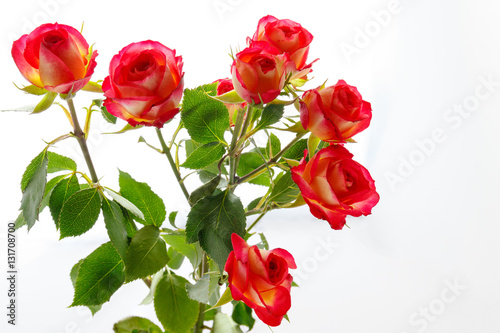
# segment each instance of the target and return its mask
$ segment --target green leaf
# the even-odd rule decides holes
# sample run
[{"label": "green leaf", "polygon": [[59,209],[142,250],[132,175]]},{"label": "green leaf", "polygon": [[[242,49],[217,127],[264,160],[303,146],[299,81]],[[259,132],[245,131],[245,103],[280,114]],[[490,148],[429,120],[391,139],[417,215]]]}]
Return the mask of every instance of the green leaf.
[{"label": "green leaf", "polygon": [[195,244],[186,244],[186,237],[185,233],[181,231],[177,231],[177,232],[169,234],[162,234],[162,237],[168,245],[174,248],[178,252],[182,254],[189,259],[193,267],[193,268],[197,268],[201,262],[203,255],[201,248]]},{"label": "green leaf", "polygon": [[269,250],[269,245],[267,240],[264,234],[265,233],[259,233],[259,234],[261,241],[261,242],[257,244],[258,248],[265,250]]},{"label": "green leaf", "polygon": [[[186,155],[186,159],[188,159],[193,152],[201,147],[203,145],[191,140],[186,140],[185,143]],[[209,171],[208,172],[213,174],[212,178],[216,175],[220,173],[218,165],[220,160],[218,160],[220,159],[216,160],[212,163],[202,168],[204,170],[198,170],[199,175],[200,174],[205,171]],[[225,167],[222,163],[221,168],[221,170],[222,174],[226,174],[227,176],[227,172]]]},{"label": "green leaf", "polygon": [[116,124],[117,120],[117,117],[113,115],[108,112],[105,106],[100,106],[101,114],[105,120],[109,123],[114,124]]},{"label": "green leaf", "polygon": [[47,92],[42,99],[35,107],[32,113],[34,114],[39,113],[40,113],[46,110],[52,105],[54,101],[57,96],[57,93],[53,92]]},{"label": "green leaf", "polygon": [[213,328],[212,331],[214,333],[243,333],[241,329],[239,327],[232,319],[232,318],[225,314],[221,312],[220,312],[215,315]]},{"label": "green leaf", "polygon": [[154,299],[154,295],[156,290],[156,288],[159,282],[162,278],[164,273],[163,270],[161,270],[154,274],[152,278],[151,283],[148,294],[140,304],[141,305],[147,305],[152,303]]},{"label": "green leaf", "polygon": [[307,139],[302,139],[298,141],[287,150],[282,156],[284,158],[295,160],[299,160],[303,158],[304,156],[304,152],[307,148]]},{"label": "green leaf", "polygon": [[134,316],[132,317],[128,317],[114,324],[113,330],[116,333],[162,333],[162,330],[155,324],[148,319],[140,317]]},{"label": "green leaf", "polygon": [[263,110],[261,118],[254,129],[253,132],[255,132],[266,127],[271,125],[279,121],[283,115],[284,111],[284,105],[268,104]]},{"label": "green leaf", "polygon": [[45,191],[47,176],[47,163],[48,165],[47,151],[45,150],[31,161],[23,175],[21,185],[23,193],[21,204],[21,208],[24,219],[28,227],[28,231],[33,226],[38,217],[40,211],[40,207]]},{"label": "green leaf", "polygon": [[275,156],[276,154],[280,152],[281,148],[281,144],[279,139],[275,134],[271,133],[268,142],[266,146],[265,154],[267,158],[271,158]]},{"label": "green leaf", "polygon": [[[70,273],[70,277],[72,282],[73,288],[75,289],[76,282],[78,274],[78,272],[82,263],[84,260],[85,259],[81,259],[78,263],[74,265]],[[88,307],[93,315],[98,312],[101,308],[101,305],[92,305]]]},{"label": "green leaf", "polygon": [[104,219],[105,225],[110,239],[115,248],[123,260],[125,260],[128,244],[128,240],[125,219],[123,215],[122,211],[119,205],[113,201],[111,201],[106,198],[102,199],[102,208]]},{"label": "green leaf", "polygon": [[177,252],[173,247],[169,247],[167,251],[168,257],[169,257],[169,261],[167,265],[172,269],[175,270],[180,268],[185,258],[186,257],[179,252]]},{"label": "green leaf", "polygon": [[181,166],[185,168],[195,169],[195,170],[204,168],[221,159],[225,152],[225,144],[218,142],[213,142],[204,145],[198,148],[191,153],[186,160]]},{"label": "green leaf", "polygon": [[274,202],[280,205],[288,203],[296,199],[300,192],[300,191],[297,185],[293,180],[289,171],[281,175],[276,183],[270,195],[269,200],[270,202]]},{"label": "green leaf", "polygon": [[208,182],[204,184],[192,192],[189,197],[189,202],[190,204],[194,204],[198,201],[204,197],[212,195],[212,194],[215,190],[219,184],[221,179],[220,175],[218,175],[212,179]]},{"label": "green leaf", "polygon": [[158,318],[167,332],[184,333],[189,332],[197,320],[199,311],[199,303],[190,299],[187,295],[186,288],[187,280],[168,271],[157,285],[154,300],[155,310]]},{"label": "green leaf", "polygon": [[240,302],[236,303],[233,308],[232,318],[234,322],[240,325],[244,325],[248,327],[250,331],[251,330],[255,324],[255,320],[252,315],[252,309],[249,307],[244,303],[240,301]]},{"label": "green leaf", "polygon": [[59,217],[59,226],[61,233],[60,239],[70,236],[78,236],[90,230],[98,219],[101,207],[100,196],[97,188],[88,188],[79,191],[70,196],[63,204]]},{"label": "green leaf", "polygon": [[44,208],[48,206],[49,204],[50,198],[54,188],[59,182],[68,176],[69,175],[59,175],[49,180],[46,184],[46,186],[44,192],[44,196],[40,205],[39,211],[42,212]]},{"label": "green leaf", "polygon": [[[265,163],[261,155],[256,152],[246,152],[241,155],[237,170],[237,175],[241,177],[251,172],[255,169]],[[256,177],[250,180],[249,183],[265,186],[270,186],[271,181],[268,169],[264,169],[262,173]]]},{"label": "green leaf", "polygon": [[79,268],[75,286],[75,293],[73,302],[71,306],[85,305],[86,306],[99,305],[108,301],[113,293],[121,287],[125,280],[124,265],[120,256],[112,244],[109,242],[102,245],[84,259]]},{"label": "green leaf", "polygon": [[53,219],[55,223],[57,228],[59,228],[59,220],[62,207],[65,202],[74,194],[80,190],[80,188],[77,177],[74,173],[71,177],[62,180],[55,185],[49,200],[49,208]]},{"label": "green leaf", "polygon": [[232,248],[231,237],[232,233],[236,233],[241,236],[245,235],[246,219],[244,209],[242,204],[239,198],[229,191],[225,191],[214,196],[206,197],[197,202],[192,208],[188,216],[186,227],[187,242],[192,243],[198,240],[201,246],[215,262],[222,272],[228,256]]},{"label": "green leaf", "polygon": [[169,223],[173,226],[171,227],[177,228],[175,224],[175,220],[178,213],[177,211],[174,211],[170,213],[168,219],[169,219]]},{"label": "green leaf", "polygon": [[231,90],[231,91],[225,93],[221,95],[215,96],[209,96],[213,99],[224,103],[231,104],[239,104],[245,102],[245,100],[238,95],[235,90]]},{"label": "green leaf", "polygon": [[157,194],[153,192],[148,184],[139,182],[135,180],[127,173],[120,170],[119,179],[120,191],[121,195],[131,202],[133,204],[138,207],[144,216],[144,225],[153,225],[160,227],[165,219],[166,217],[166,213],[165,206],[162,199]]},{"label": "green leaf", "polygon": [[144,214],[132,203],[116,192],[108,188],[104,187],[104,191],[114,200],[122,207],[133,214],[133,215],[142,220],[144,220]]},{"label": "green leaf", "polygon": [[224,137],[224,133],[229,127],[229,114],[225,105],[221,102],[214,100],[206,94],[204,89],[209,90],[216,90],[216,84],[212,84],[194,89],[186,89],[184,93],[183,106],[181,114],[181,119],[191,138],[198,143],[205,144],[213,142],[220,142],[225,143]]},{"label": "green leaf", "polygon": [[25,221],[23,216],[22,211],[21,211],[16,219],[14,223],[15,223],[15,228],[16,230],[20,228],[25,225],[26,225],[26,221]]},{"label": "green leaf", "polygon": [[127,282],[154,274],[165,266],[169,260],[165,243],[161,237],[158,227],[150,225],[144,227],[138,231],[132,239],[127,251],[125,259],[125,266],[126,280]]},{"label": "green leaf", "polygon": [[211,277],[217,275],[214,271],[213,273],[209,273],[204,275],[193,285],[189,284],[185,286],[189,297],[194,300],[205,304],[209,304],[209,299],[212,294],[217,286],[218,278],[214,279]]},{"label": "green leaf", "polygon": [[77,166],[75,161],[68,157],[57,154],[52,152],[48,152],[48,173],[52,173],[65,170],[73,171],[77,171]]},{"label": "green leaf", "polygon": [[229,287],[227,287],[224,292],[215,305],[210,308],[210,310],[213,309],[220,307],[232,301],[233,299],[231,291]]}]

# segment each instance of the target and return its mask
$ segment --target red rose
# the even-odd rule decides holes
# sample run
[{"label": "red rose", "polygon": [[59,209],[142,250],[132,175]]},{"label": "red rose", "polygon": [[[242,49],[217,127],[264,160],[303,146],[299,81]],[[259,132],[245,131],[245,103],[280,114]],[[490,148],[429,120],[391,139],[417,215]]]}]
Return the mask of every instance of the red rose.
[{"label": "red rose", "polygon": [[182,98],[183,86],[182,57],[174,55],[176,50],[172,50],[158,42],[148,40],[143,42],[133,43],[125,47],[116,55],[112,59],[110,64],[109,75],[103,82],[103,91],[106,98],[104,105],[111,114],[127,121],[130,125],[134,126],[139,124],[161,128],[163,124],[174,117],[179,111],[178,106]]},{"label": "red rose", "polygon": [[269,45],[280,51],[277,53],[288,53],[291,59],[295,64],[296,70],[302,70],[306,67],[306,63],[309,50],[309,45],[313,39],[313,35],[299,24],[291,20],[287,19],[280,20],[270,15],[268,15],[259,20],[257,29],[251,41],[263,41],[269,43]]},{"label": "red rose", "polygon": [[265,47],[257,44],[255,47],[247,48],[236,54],[231,68],[232,80],[234,88],[240,97],[248,102],[258,104],[271,102],[277,97],[284,86],[287,74],[294,66],[287,54],[274,55],[266,52]]},{"label": "red rose", "polygon": [[328,142],[342,142],[367,128],[370,123],[372,115],[371,104],[363,100],[356,87],[348,85],[343,80],[339,80],[337,84],[326,88],[309,90],[304,93],[300,102],[300,117],[302,125],[306,129],[310,130],[313,134],[322,140]]},{"label": "red rose", "polygon": [[73,93],[81,89],[88,83],[96,65],[95,59],[98,54],[96,50],[89,56],[89,45],[80,33],[72,27],[55,23],[41,25],[28,35],[24,35],[13,43],[12,50],[13,59],[23,76],[34,85],[52,92],[64,94]]},{"label": "red rose", "polygon": [[379,197],[372,179],[367,169],[352,159],[352,154],[345,148],[339,145],[332,145],[321,150],[306,163],[305,158],[301,160],[299,165],[291,169],[293,180],[298,186],[305,201],[308,205],[312,214],[319,219],[327,220],[332,228],[339,230],[345,225],[346,215],[358,216],[371,214],[371,209],[379,202]]},{"label": "red rose", "polygon": [[[220,79],[213,82],[218,84],[217,85],[217,89],[216,96],[219,96],[234,90],[234,87],[231,79],[227,78],[223,79]],[[242,109],[246,107],[246,103],[235,104],[231,103],[224,103],[227,109],[229,114],[230,126],[234,126],[234,120],[233,122],[234,115],[236,110]]]},{"label": "red rose", "polygon": [[224,269],[228,274],[229,287],[233,298],[238,301],[242,301],[251,308],[255,310],[256,315],[265,323],[271,326],[278,326],[291,306],[290,290],[293,278],[288,272],[288,268],[295,269],[296,265],[292,255],[287,251],[282,249],[262,250],[255,246],[250,246],[238,235],[233,233],[231,238],[234,251],[230,253]]}]

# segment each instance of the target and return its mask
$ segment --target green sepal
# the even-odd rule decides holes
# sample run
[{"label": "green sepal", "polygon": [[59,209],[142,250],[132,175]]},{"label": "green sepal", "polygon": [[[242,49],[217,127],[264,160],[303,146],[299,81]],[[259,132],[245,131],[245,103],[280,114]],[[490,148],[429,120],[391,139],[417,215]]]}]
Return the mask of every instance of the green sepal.
[{"label": "green sepal", "polygon": [[48,91],[45,89],[34,85],[24,86],[22,88],[18,86],[14,83],[14,84],[18,89],[23,91],[29,94],[36,95],[43,95],[47,93]]},{"label": "green sepal", "polygon": [[52,105],[54,101],[57,96],[57,93],[53,92],[47,92],[39,103],[37,104],[31,114],[35,114],[40,113],[46,110]]}]

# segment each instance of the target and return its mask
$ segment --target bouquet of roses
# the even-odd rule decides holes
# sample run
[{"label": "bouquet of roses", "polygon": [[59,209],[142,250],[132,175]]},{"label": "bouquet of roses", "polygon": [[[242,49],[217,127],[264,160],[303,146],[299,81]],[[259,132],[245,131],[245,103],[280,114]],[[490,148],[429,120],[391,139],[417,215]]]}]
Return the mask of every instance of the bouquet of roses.
[{"label": "bouquet of roses", "polygon": [[[33,227],[43,209],[48,207],[61,238],[80,236],[92,228],[102,215],[110,239],[74,265],[71,274],[75,293],[71,306],[86,306],[95,314],[124,283],[142,279],[151,289],[144,302],[152,303],[165,332],[241,332],[242,325],[252,329],[255,321],[252,313],[269,326],[279,326],[291,306],[291,289],[294,284],[290,270],[297,268],[293,256],[285,249],[269,247],[265,235],[251,232],[268,211],[308,205],[313,216],[327,221],[333,229],[342,229],[348,216],[368,215],[380,199],[368,170],[354,160],[345,145],[355,142],[351,137],[369,127],[372,115],[370,103],[364,101],[356,88],[341,80],[330,86],[323,84],[309,90],[302,89],[309,82],[313,63],[308,57],[312,34],[295,21],[267,16],[260,20],[252,37],[248,37],[246,48],[232,55],[230,77],[190,89],[184,89],[183,59],[174,50],[156,41],[149,40],[130,44],[113,57],[109,65],[109,75],[102,81],[91,81],[98,54],[75,28],[61,24],[44,24],[13,43],[12,56],[21,73],[32,84],[19,89],[27,93],[42,96],[32,113],[45,111],[54,104],[64,111],[72,128],[71,132],[56,136],[28,165],[21,180],[22,200],[16,227]],[[113,124],[120,118],[128,123],[118,133],[142,127],[154,127],[160,147],[156,147],[141,136],[139,140],[166,157],[190,208],[186,221],[176,221],[177,212],[167,213],[162,199],[146,184],[124,171],[119,171],[119,188],[109,188],[94,167],[87,143],[91,116],[96,112],[101,113],[105,120]],[[130,317],[115,324],[114,332],[163,332],[158,326],[146,318]],[[87,171],[83,171],[72,159],[54,152],[54,144],[73,138],[77,140],[87,165]],[[80,90],[97,93],[85,110],[82,128],[73,99]],[[244,205],[236,193],[246,183],[259,185],[263,194]],[[161,128],[170,121],[179,123],[166,141]],[[198,189],[187,189],[185,179],[197,175],[200,180]],[[281,143],[279,132],[292,133],[294,139]],[[232,301],[232,315],[222,313],[221,307]],[[265,144],[259,146],[254,138],[257,134],[265,137]],[[180,266],[190,267],[188,276],[181,276]],[[179,139],[182,132],[187,138]]]}]

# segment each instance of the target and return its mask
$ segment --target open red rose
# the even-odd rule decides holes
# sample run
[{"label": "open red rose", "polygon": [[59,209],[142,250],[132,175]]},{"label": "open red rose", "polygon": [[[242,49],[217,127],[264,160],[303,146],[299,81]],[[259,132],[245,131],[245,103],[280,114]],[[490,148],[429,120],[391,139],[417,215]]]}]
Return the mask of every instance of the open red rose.
[{"label": "open red rose", "polygon": [[313,35],[298,23],[288,19],[278,19],[274,16],[268,15],[259,20],[257,29],[251,41],[261,41],[269,43],[269,45],[279,50],[279,53],[288,53],[291,59],[295,64],[296,70],[300,71],[309,66],[306,66],[307,57],[309,52],[309,45],[313,39]]},{"label": "open red rose", "polygon": [[288,269],[295,269],[296,265],[294,259],[290,253],[284,249],[262,250],[255,246],[250,246],[238,235],[233,233],[231,238],[233,247],[233,251],[229,255],[228,259],[225,266],[225,270],[228,274],[229,287],[233,298],[244,303],[255,311],[256,315],[265,323],[271,326],[278,326],[291,306],[290,290],[293,278],[288,272]]},{"label": "open red rose", "polygon": [[376,191],[374,181],[366,168],[352,159],[352,154],[345,148],[339,145],[332,145],[321,150],[307,162],[303,158],[299,165],[291,169],[293,180],[298,186],[305,201],[308,205],[312,214],[318,218],[328,221],[331,227],[338,230],[342,229],[345,224],[346,215],[358,216],[371,214],[371,209],[379,202],[379,195]]},{"label": "open red rose", "polygon": [[23,76],[34,85],[52,92],[64,94],[74,93],[81,89],[88,83],[96,65],[95,59],[98,54],[95,50],[89,56],[89,46],[79,31],[69,26],[55,23],[41,25],[28,35],[24,35],[13,43],[12,50],[13,59]]},{"label": "open red rose", "polygon": [[179,111],[178,106],[181,100],[183,92],[183,66],[182,57],[175,55],[175,51],[158,42],[149,40],[128,45],[112,58],[109,70],[109,76],[103,81],[103,89],[106,99],[103,104],[111,114],[127,121],[130,125],[134,126],[139,124],[161,128],[163,124],[174,117]]},{"label": "open red rose", "polygon": [[326,88],[309,90],[304,93],[300,102],[300,117],[303,128],[310,130],[316,136],[322,140],[328,142],[344,142],[349,138],[362,131],[369,126],[372,116],[371,104],[363,100],[356,87],[348,85],[345,81],[339,80],[337,84]]},{"label": "open red rose", "polygon": [[273,101],[279,94],[285,85],[286,75],[293,67],[293,63],[289,58],[288,54],[275,55],[267,52],[265,43],[260,45],[256,43],[255,47],[247,48],[236,54],[231,69],[233,86],[238,95],[246,101],[253,104],[267,103]]}]

